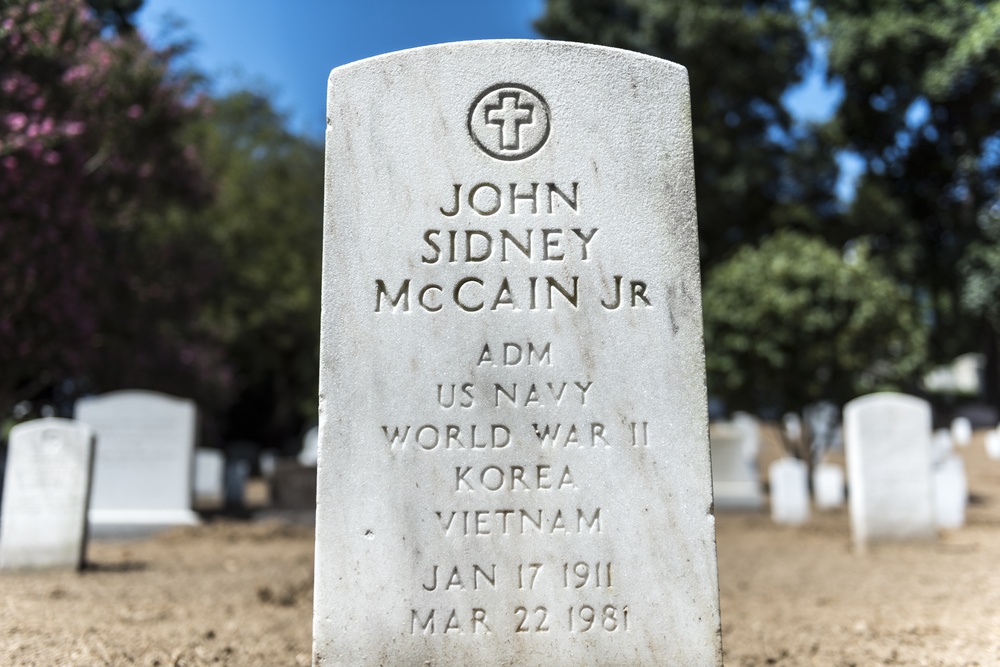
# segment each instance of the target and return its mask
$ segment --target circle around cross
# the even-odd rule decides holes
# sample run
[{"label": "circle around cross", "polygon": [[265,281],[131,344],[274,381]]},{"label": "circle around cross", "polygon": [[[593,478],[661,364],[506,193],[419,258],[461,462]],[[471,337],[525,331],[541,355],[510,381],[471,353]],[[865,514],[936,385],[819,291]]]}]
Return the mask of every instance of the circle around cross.
[{"label": "circle around cross", "polygon": [[475,144],[489,156],[504,161],[520,160],[535,154],[546,142],[550,129],[550,111],[547,103],[540,93],[522,84],[505,83],[492,86],[483,91],[470,106],[467,122],[468,130]]}]

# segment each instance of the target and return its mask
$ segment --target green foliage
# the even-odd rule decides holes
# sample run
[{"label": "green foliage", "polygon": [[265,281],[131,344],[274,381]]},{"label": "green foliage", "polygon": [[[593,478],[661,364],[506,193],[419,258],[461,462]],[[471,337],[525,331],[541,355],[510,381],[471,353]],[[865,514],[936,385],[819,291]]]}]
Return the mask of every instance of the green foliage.
[{"label": "green foliage", "polygon": [[963,289],[962,281],[970,274],[954,270],[968,251],[981,256],[983,243],[992,243],[979,224],[1000,193],[1000,29],[1000,2],[957,0],[902,2],[895,0],[814,0],[814,9],[822,13],[821,34],[829,43],[830,74],[844,86],[845,98],[828,130],[837,143],[863,157],[867,169],[859,184],[858,194],[844,221],[853,237],[865,240],[878,253],[893,276],[925,293],[933,316],[932,355],[941,362],[978,346],[982,311],[972,313],[958,306]]},{"label": "green foliage", "polygon": [[780,232],[757,247],[747,246],[708,273],[703,294],[709,387],[711,392],[726,399],[730,407],[760,410],[766,408],[798,409],[821,398],[842,402],[869,391],[905,388],[923,366],[927,328],[911,295],[880,270],[864,248],[855,249],[847,260],[821,239],[794,232]]},{"label": "green foliage", "polygon": [[234,399],[225,418],[223,437],[250,439],[277,447],[299,434],[306,421],[315,419],[317,400],[322,221],[323,147],[286,131],[285,121],[262,95],[242,91],[216,101],[212,114],[198,127],[196,138],[208,176],[216,185],[214,202],[191,223],[206,232],[209,242],[219,254],[219,272],[212,301],[202,312],[201,324],[211,331],[226,352],[227,361],[233,373]]},{"label": "green foliage", "polygon": [[551,0],[535,27],[548,38],[594,43],[638,51],[680,63],[688,69],[690,79],[698,210],[703,264],[709,266],[724,259],[742,243],[754,241],[782,225],[815,230],[834,212],[832,192],[837,170],[822,137],[794,135],[791,119],[781,100],[789,87],[799,82],[808,55],[806,35],[790,0]]},{"label": "green foliage", "polygon": [[89,378],[105,387],[148,378],[142,385],[167,390],[196,385],[206,394],[216,393],[219,371],[210,342],[191,334],[177,335],[179,324],[189,319],[210,269],[193,246],[159,233],[160,212],[171,208],[179,216],[207,200],[194,152],[182,139],[183,130],[203,112],[190,77],[172,70],[172,52],[151,50],[138,36],[102,36],[102,28],[81,0],[21,1],[0,2],[0,396],[0,414],[7,414],[12,404],[32,397],[67,378]]}]

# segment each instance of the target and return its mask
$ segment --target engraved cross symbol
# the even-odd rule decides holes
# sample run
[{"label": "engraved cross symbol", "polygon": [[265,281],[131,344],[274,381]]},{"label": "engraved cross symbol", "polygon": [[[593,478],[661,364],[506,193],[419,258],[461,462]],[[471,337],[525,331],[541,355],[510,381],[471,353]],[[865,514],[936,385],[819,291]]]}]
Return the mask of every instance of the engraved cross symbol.
[{"label": "engraved cross symbol", "polygon": [[520,146],[520,125],[525,124],[531,124],[533,120],[534,105],[528,104],[522,107],[519,103],[519,95],[515,93],[507,93],[499,95],[499,104],[493,106],[487,105],[485,108],[487,125],[500,125],[501,147],[506,150],[518,150]]}]

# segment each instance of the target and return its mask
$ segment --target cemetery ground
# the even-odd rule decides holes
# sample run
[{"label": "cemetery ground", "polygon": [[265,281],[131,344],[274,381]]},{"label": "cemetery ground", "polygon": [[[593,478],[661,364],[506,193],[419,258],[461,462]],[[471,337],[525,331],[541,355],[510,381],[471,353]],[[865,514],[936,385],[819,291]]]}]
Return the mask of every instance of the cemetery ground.
[{"label": "cemetery ground", "polygon": [[[846,510],[814,514],[804,527],[774,526],[767,513],[719,513],[717,526],[724,650],[728,666],[999,665],[1000,657],[1000,462],[986,458],[981,431],[969,447],[958,449],[967,466],[972,500],[964,529],[944,532],[937,543],[883,545],[862,556],[852,553]],[[273,666],[310,664],[311,645],[313,534],[311,527],[271,519],[245,522],[214,521],[136,541],[92,541],[88,549],[89,569],[82,574],[51,572],[4,574],[0,580],[0,660],[5,665]],[[779,454],[773,429],[765,429],[761,467]]]}]

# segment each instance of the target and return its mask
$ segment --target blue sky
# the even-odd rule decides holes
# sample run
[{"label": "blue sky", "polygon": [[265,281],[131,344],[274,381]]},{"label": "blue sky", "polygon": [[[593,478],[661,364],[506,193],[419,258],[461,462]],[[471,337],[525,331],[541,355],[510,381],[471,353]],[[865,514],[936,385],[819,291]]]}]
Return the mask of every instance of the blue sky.
[{"label": "blue sky", "polygon": [[320,138],[325,127],[324,113],[327,78],[332,67],[391,51],[449,41],[504,38],[538,38],[530,23],[543,12],[544,0],[297,0],[293,2],[273,0],[147,0],[138,18],[140,30],[157,44],[169,15],[186,23],[180,34],[195,41],[192,63],[213,78],[220,93],[245,84],[269,90],[280,109],[289,114],[292,129]]},{"label": "blue sky", "polygon": [[[193,63],[213,78],[220,92],[248,84],[271,92],[279,108],[289,114],[293,129],[318,137],[323,133],[326,78],[333,67],[390,51],[443,42],[473,39],[538,37],[530,25],[544,10],[544,0],[299,0],[293,2],[270,0],[147,0],[138,20],[141,31],[156,42],[171,16],[186,24],[180,34],[194,39]],[[786,98],[789,106],[799,118],[816,120],[826,116],[837,98],[837,92],[824,84],[820,76],[813,74]]]}]

